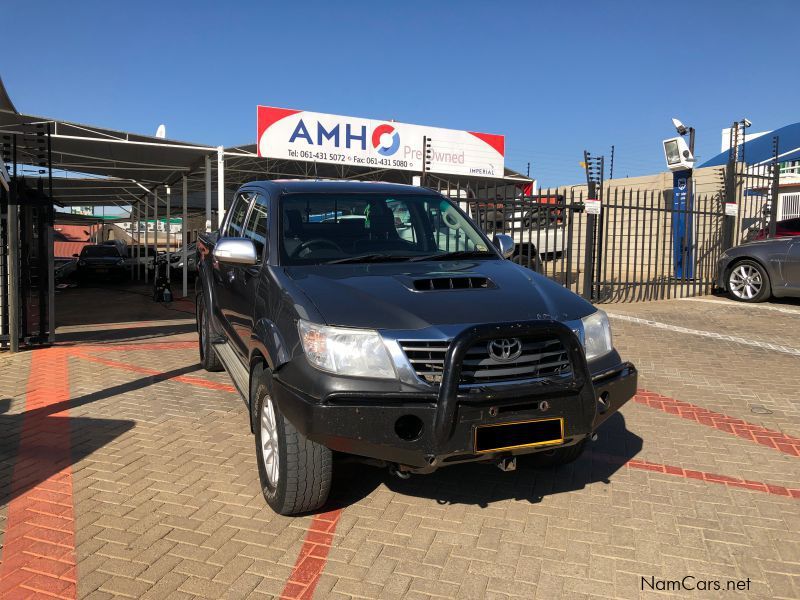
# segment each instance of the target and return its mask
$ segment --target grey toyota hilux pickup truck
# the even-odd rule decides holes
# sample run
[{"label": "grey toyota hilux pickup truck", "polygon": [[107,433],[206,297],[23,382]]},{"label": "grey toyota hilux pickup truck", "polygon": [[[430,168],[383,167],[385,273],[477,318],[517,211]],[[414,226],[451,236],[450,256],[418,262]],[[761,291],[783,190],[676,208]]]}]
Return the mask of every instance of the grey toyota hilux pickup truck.
[{"label": "grey toyota hilux pickup truck", "polygon": [[537,453],[544,464],[558,465],[575,460],[603,422],[636,393],[637,370],[615,352],[606,314],[556,283],[506,259],[513,254],[513,239],[499,234],[490,241],[455,203],[428,188],[384,183],[332,181],[258,181],[239,188],[219,230],[198,239],[197,321],[201,364],[209,371],[226,369],[247,406],[256,448],[258,470],[266,502],[279,514],[298,514],[323,506],[330,490],[334,453],[343,453],[386,466],[401,477],[473,461],[492,461],[505,471],[514,469],[518,455]]}]

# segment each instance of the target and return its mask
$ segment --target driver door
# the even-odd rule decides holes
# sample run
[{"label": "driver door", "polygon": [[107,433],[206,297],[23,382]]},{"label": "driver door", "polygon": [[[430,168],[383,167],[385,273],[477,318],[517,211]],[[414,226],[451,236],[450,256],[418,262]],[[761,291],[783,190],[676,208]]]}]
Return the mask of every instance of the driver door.
[{"label": "driver door", "polygon": [[[236,322],[238,310],[235,286],[237,274],[237,265],[221,262],[214,259],[213,263],[214,283],[216,298],[216,316],[219,323],[224,330],[227,338],[232,342],[232,347],[236,348],[241,343],[237,339]],[[239,192],[236,196],[223,227],[220,232],[220,237],[243,237],[246,220],[253,195],[251,192]]]},{"label": "driver door", "polygon": [[235,348],[245,363],[249,360],[250,341],[254,327],[255,309],[261,272],[266,255],[268,224],[268,201],[261,193],[255,193],[249,213],[241,236],[250,239],[254,244],[258,261],[255,265],[231,265],[233,273],[231,278],[230,289],[230,297],[231,307],[229,311],[229,320],[235,335]]}]

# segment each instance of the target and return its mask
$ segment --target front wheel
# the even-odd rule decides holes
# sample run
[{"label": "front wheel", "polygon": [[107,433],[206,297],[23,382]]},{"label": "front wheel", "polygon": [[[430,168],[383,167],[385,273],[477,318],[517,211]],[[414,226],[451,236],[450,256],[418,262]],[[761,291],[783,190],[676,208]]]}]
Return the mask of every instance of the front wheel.
[{"label": "front wheel", "polygon": [[312,511],[321,507],[327,499],[330,490],[332,474],[332,454],[331,450],[306,438],[282,415],[270,394],[267,384],[263,380],[256,389],[256,413],[258,420],[255,426],[255,439],[259,476],[263,494],[270,507],[280,515],[292,515]]},{"label": "front wheel", "polygon": [[762,266],[756,262],[751,260],[744,260],[735,264],[728,274],[728,289],[732,298],[738,301],[755,303],[767,300],[771,294],[768,276]]}]

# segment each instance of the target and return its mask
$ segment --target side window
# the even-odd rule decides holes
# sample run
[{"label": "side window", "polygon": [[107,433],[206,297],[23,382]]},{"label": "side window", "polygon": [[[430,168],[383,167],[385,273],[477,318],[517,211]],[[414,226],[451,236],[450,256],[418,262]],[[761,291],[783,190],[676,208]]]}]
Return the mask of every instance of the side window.
[{"label": "side window", "polygon": [[264,250],[267,241],[268,223],[268,206],[266,198],[259,194],[257,194],[244,231],[244,236],[252,240],[256,248],[259,259],[263,259]]},{"label": "side window", "polygon": [[244,192],[239,194],[235,197],[234,204],[230,212],[227,225],[224,234],[225,237],[242,237],[243,235],[245,220],[252,195]]}]

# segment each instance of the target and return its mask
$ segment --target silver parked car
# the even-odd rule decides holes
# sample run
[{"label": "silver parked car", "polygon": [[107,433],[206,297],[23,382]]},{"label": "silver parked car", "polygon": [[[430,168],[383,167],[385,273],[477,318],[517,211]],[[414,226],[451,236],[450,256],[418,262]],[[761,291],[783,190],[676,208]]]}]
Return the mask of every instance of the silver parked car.
[{"label": "silver parked car", "polygon": [[726,250],[721,256],[718,263],[717,285],[729,293],[733,299],[745,302],[762,302],[772,297],[800,297],[800,236],[754,241]]}]

